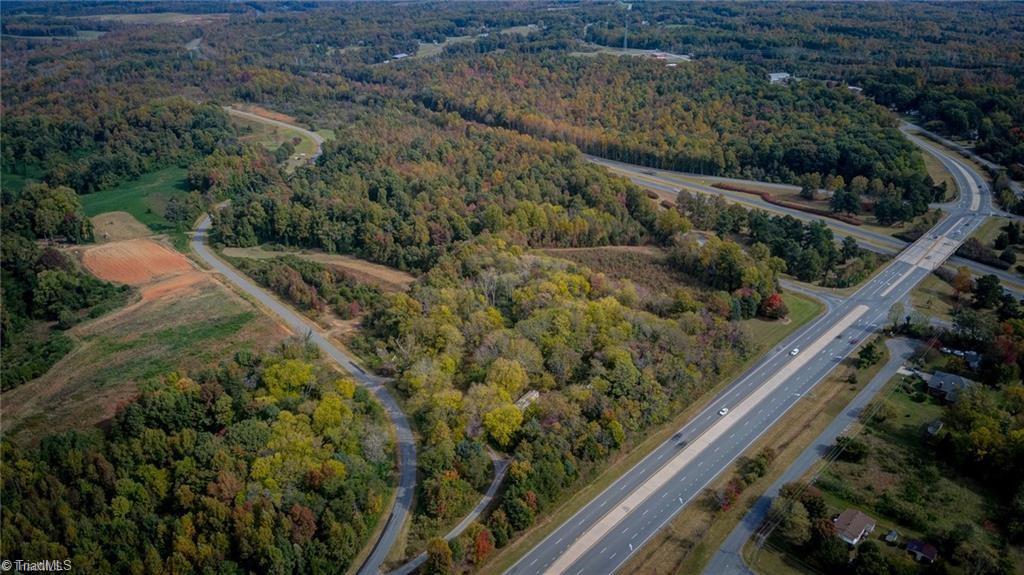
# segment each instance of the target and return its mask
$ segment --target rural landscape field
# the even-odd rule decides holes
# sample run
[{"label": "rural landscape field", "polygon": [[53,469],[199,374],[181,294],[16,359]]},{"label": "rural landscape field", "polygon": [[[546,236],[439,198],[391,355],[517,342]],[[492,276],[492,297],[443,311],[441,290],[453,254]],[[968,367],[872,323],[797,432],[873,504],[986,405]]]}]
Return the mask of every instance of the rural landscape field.
[{"label": "rural landscape field", "polygon": [[414,574],[1024,575],[1024,88],[1024,2],[314,1],[8,1],[0,8],[0,573]]}]

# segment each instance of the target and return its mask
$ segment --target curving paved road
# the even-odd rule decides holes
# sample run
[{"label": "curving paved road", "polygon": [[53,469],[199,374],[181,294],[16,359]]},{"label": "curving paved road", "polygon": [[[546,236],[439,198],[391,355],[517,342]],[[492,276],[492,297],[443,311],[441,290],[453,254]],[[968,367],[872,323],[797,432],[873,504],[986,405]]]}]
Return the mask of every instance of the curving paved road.
[{"label": "curving paved road", "polygon": [[391,548],[398,539],[410,512],[416,485],[416,453],[413,435],[407,417],[385,385],[387,380],[368,373],[360,367],[352,357],[325,337],[314,323],[297,313],[216,256],[207,246],[208,231],[211,223],[209,215],[205,215],[200,222],[191,241],[192,247],[203,261],[237,287],[251,296],[276,315],[297,334],[305,334],[342,369],[350,374],[359,383],[370,390],[383,405],[396,431],[398,458],[398,484],[394,504],[385,525],[370,555],[357,572],[361,575],[373,575],[378,574]]},{"label": "curving paved road", "polygon": [[[769,203],[755,195],[717,188],[692,181],[693,177],[710,182],[724,182],[792,190],[799,189],[793,185],[761,182],[731,178],[709,176],[649,168],[588,155],[586,159],[629,179],[639,186],[674,195],[682,188],[702,193],[717,195],[735,203],[781,215],[788,215],[803,221],[824,221],[837,237],[852,237],[867,249],[886,254],[897,254],[910,244],[904,240],[830,218],[825,218],[799,210]],[[947,260],[950,265],[965,266],[978,276],[992,274],[1000,278],[1006,289],[1014,292],[1019,296],[1024,295],[1024,279],[1011,272],[953,255]],[[925,152],[936,157],[954,177],[958,177],[957,162],[932,145],[904,130],[904,135]],[[948,212],[956,212],[965,208],[963,194],[957,201],[934,205]],[[988,203],[983,213],[987,215],[1008,215]]]},{"label": "curving paved road", "polygon": [[[491,457],[494,468],[494,477],[485,494],[471,512],[465,517],[451,530],[445,536],[445,540],[450,541],[456,538],[488,508],[496,495],[507,472],[510,461],[491,453]],[[426,552],[421,552],[419,555],[393,571],[388,575],[408,575],[414,572],[427,560]]]},{"label": "curving paved road", "polygon": [[769,513],[772,501],[784,484],[798,480],[825,455],[830,451],[836,440],[850,425],[858,420],[861,412],[874,398],[897,372],[914,354],[917,344],[909,340],[900,338],[885,341],[890,353],[890,359],[867,385],[828,426],[797,458],[754,504],[750,510],[729,535],[722,546],[705,567],[704,575],[749,575],[751,571],[742,559],[742,547],[760,526]]},{"label": "curving paved road", "polygon": [[988,187],[982,178],[952,159],[960,200],[947,206],[947,215],[923,237],[906,248],[854,294],[837,303],[827,301],[829,309],[821,318],[788,338],[784,345],[760,360],[747,374],[732,383],[670,440],[666,441],[527,553],[507,573],[594,575],[613,573],[720,474],[832,370],[836,362],[850,355],[864,338],[878,331],[893,303],[902,300],[918,282],[943,263],[984,220],[991,208]]},{"label": "curving paved road", "polygon": [[314,141],[317,147],[316,153],[309,158],[309,161],[313,161],[322,154],[322,146],[325,141],[323,137],[314,132],[296,125],[241,110],[224,105],[223,109],[229,114],[272,125],[289,130],[298,132]]}]

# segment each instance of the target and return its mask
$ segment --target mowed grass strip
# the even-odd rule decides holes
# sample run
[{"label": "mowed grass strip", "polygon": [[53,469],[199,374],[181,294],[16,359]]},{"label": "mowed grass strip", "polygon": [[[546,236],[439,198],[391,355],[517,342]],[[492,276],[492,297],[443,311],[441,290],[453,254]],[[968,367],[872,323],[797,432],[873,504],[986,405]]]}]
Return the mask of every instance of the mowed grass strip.
[{"label": "mowed grass strip", "polygon": [[155,232],[160,233],[176,231],[178,227],[164,218],[167,203],[172,197],[185,195],[188,191],[187,180],[187,169],[172,167],[148,173],[135,180],[128,182],[107,190],[80,196],[84,212],[89,217],[108,212],[121,211],[127,212]]},{"label": "mowed grass strip", "polygon": [[[766,474],[747,487],[732,508],[727,511],[711,511],[703,496],[692,502],[627,563],[623,569],[624,573],[700,573],[738,523],[761,496],[848,404],[889,360],[889,351],[885,345],[878,345],[882,355],[879,362],[864,370],[856,370],[853,366],[855,359],[847,359],[820,383],[782,419],[745,451],[743,457],[753,457],[763,448],[770,447],[776,451],[776,457]],[[723,489],[737,468],[735,463],[708,486],[708,490]],[[857,384],[851,384],[846,380],[851,372],[857,373]]]},{"label": "mowed grass strip", "polygon": [[[923,314],[945,321],[951,321],[953,310],[957,303],[955,292],[952,286],[934,274],[929,274],[920,282],[910,294],[911,302],[915,310]],[[964,298],[970,298],[965,294]]]}]

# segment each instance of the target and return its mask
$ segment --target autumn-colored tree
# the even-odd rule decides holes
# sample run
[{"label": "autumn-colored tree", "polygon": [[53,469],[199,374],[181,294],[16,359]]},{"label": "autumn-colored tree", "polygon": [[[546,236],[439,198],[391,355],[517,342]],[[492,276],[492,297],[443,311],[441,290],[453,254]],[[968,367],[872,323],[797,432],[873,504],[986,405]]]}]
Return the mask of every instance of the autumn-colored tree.
[{"label": "autumn-colored tree", "polygon": [[441,538],[433,538],[427,545],[427,558],[423,566],[423,570],[426,575],[451,575],[454,571],[452,552],[447,541]]},{"label": "autumn-colored tree", "polygon": [[972,292],[974,283],[970,270],[965,266],[960,266],[950,282],[954,290],[956,298],[958,298],[963,294]]},{"label": "autumn-colored tree", "polygon": [[522,413],[514,404],[508,403],[497,407],[484,415],[483,420],[484,426],[491,438],[501,447],[508,447],[514,435],[518,431],[523,419]]}]

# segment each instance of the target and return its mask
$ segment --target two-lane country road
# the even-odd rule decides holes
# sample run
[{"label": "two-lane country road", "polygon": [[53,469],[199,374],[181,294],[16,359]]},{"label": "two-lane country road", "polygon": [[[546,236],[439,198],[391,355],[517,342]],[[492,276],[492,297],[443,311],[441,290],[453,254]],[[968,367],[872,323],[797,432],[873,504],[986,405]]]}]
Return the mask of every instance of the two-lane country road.
[{"label": "two-lane country road", "polygon": [[385,519],[386,523],[369,556],[359,570],[359,575],[375,575],[381,572],[381,568],[390,550],[399,537],[410,512],[415,489],[416,475],[416,454],[414,440],[408,419],[384,384],[386,380],[369,374],[360,367],[353,358],[326,338],[315,324],[302,317],[220,259],[206,245],[211,220],[207,214],[200,222],[192,239],[191,244],[197,255],[214,270],[220,273],[231,283],[254,298],[263,306],[275,314],[297,334],[309,334],[310,340],[362,385],[371,390],[384,407],[395,428],[398,456],[398,484],[393,508]]},{"label": "two-lane country road", "polygon": [[850,353],[885,322],[890,307],[954,253],[958,246],[983,222],[990,207],[987,186],[982,178],[968,169],[956,169],[954,174],[962,199],[948,207],[948,215],[920,239],[909,246],[850,297],[833,305],[821,318],[789,338],[784,347],[770,354],[713,400],[711,404],[668,441],[659,446],[520,559],[507,573],[517,574],[546,574],[597,575],[613,573],[735,460]]}]

